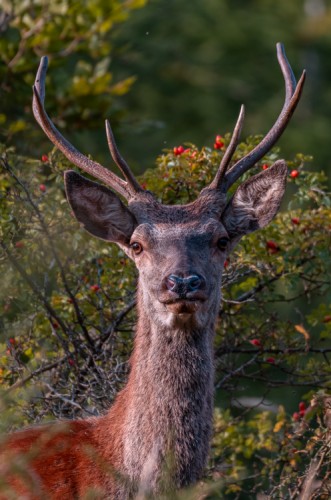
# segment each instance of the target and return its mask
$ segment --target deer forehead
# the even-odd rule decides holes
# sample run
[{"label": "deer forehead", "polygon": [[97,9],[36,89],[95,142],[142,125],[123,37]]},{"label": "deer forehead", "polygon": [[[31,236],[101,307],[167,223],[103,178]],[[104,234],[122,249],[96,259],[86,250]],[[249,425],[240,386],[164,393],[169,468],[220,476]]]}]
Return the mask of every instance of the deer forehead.
[{"label": "deer forehead", "polygon": [[170,223],[147,223],[141,224],[137,227],[132,235],[131,240],[132,242],[136,239],[147,242],[152,246],[164,245],[177,245],[179,246],[184,243],[191,242],[204,243],[223,235],[227,235],[225,228],[219,221],[211,219],[203,222],[201,221],[197,221]]}]

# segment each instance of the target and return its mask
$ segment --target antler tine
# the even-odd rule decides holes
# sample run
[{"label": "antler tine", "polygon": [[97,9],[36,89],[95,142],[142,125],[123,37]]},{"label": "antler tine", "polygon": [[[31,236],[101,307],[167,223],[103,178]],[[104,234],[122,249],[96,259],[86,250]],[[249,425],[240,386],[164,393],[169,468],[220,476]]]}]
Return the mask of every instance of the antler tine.
[{"label": "antler tine", "polygon": [[233,155],[238,144],[242,128],[245,115],[245,110],[244,105],[242,105],[240,111],[229,145],[226,150],[222,159],[219,167],[214,179],[211,183],[209,187],[211,189],[219,189],[221,185],[226,171]]},{"label": "antler tine", "polygon": [[297,84],[291,67],[286,57],[283,44],[277,43],[277,55],[284,79],[286,92],[284,104],[279,116],[271,129],[257,146],[249,153],[235,164],[226,174],[223,182],[226,190],[244,173],[252,167],[270,150],[280,137],[284,131],[292,116],[300,99],[305,79],[306,73],[304,70]]},{"label": "antler tine", "polygon": [[66,157],[74,164],[80,168],[111,187],[121,195],[128,199],[134,194],[130,184],[126,182],[110,171],[98,163],[90,159],[81,153],[72,145],[67,141],[57,129],[48,116],[44,108],[45,90],[45,81],[48,62],[48,58],[44,56],[41,59],[33,89],[33,114],[44,132],[57,148],[61,150]]},{"label": "antler tine", "polygon": [[132,188],[134,192],[138,192],[143,190],[134,175],[130,168],[126,162],[121,155],[117,147],[113,133],[110,124],[109,120],[106,120],[105,124],[106,128],[106,133],[108,145],[111,155],[114,161],[123,174],[128,183]]}]

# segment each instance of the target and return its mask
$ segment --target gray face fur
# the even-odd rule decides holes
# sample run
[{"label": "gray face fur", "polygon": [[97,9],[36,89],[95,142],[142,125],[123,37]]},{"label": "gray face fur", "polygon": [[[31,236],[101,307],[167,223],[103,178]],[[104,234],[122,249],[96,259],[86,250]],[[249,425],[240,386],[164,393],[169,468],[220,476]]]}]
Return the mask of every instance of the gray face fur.
[{"label": "gray face fur", "polygon": [[100,238],[115,242],[134,260],[139,271],[139,286],[145,308],[159,325],[176,326],[182,324],[201,327],[209,321],[211,311],[218,303],[222,272],[227,254],[243,235],[262,227],[269,223],[278,210],[285,188],[287,168],[283,161],[279,161],[267,170],[254,176],[240,186],[228,203],[224,194],[214,190],[204,191],[196,201],[188,205],[180,206],[166,206],[159,204],[149,192],[144,193],[137,199],[132,200],[127,208],[113,192],[106,188],[88,180],[73,171],[66,172],[66,187],[68,199],[77,218],[89,232]]}]

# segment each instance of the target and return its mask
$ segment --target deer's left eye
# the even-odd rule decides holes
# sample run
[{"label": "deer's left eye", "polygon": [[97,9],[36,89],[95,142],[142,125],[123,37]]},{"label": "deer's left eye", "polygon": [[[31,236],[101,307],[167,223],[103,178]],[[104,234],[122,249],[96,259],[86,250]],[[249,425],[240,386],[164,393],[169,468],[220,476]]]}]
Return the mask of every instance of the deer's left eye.
[{"label": "deer's left eye", "polygon": [[225,251],[229,242],[229,238],[225,237],[220,237],[217,242],[217,246],[221,251]]}]

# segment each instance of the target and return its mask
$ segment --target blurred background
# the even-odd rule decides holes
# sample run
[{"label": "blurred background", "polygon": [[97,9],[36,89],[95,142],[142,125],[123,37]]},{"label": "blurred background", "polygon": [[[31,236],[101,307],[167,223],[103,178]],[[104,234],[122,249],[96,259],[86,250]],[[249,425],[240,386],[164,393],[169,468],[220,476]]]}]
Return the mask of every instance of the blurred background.
[{"label": "blurred background", "polygon": [[315,156],[315,169],[330,170],[329,145],[331,106],[331,2],[326,0],[203,0],[149,0],[87,0],[83,2],[74,0],[56,0],[51,3],[41,0],[3,0],[0,9],[0,101],[1,140],[15,145],[23,152],[39,156],[51,148],[31,116],[31,87],[41,54],[50,56],[50,65],[48,73],[46,107],[56,123],[70,140],[85,152],[106,163],[110,163],[103,126],[105,117],[111,118],[120,149],[137,173],[154,165],[156,156],[163,150],[190,141],[199,145],[212,145],[215,136],[232,130],[241,104],[246,104],[246,118],[243,136],[267,133],[283,104],[284,90],[283,80],[276,56],[275,42],[282,41],[297,79],[305,67],[307,71],[307,80],[302,100],[288,129],[279,143],[285,157],[298,151]]},{"label": "blurred background", "polygon": [[[73,220],[63,192],[63,171],[72,165],[52,146],[31,115],[32,87],[41,56],[49,55],[49,68],[46,81],[46,109],[58,128],[80,150],[108,166],[112,165],[106,142],[104,119],[110,118],[120,150],[136,174],[156,166],[159,154],[158,168],[147,172],[141,181],[167,204],[192,200],[216,170],[224,150],[214,148],[215,136],[232,132],[241,104],[246,105],[246,119],[237,158],[247,153],[272,126],[284,103],[284,84],[276,54],[276,42],[283,42],[297,80],[305,67],[308,76],[300,103],[278,146],[289,167],[287,198],[279,215],[269,227],[244,239],[225,266],[219,326],[215,340],[216,388],[215,437],[210,475],[217,481],[228,475],[234,497],[225,483],[225,498],[256,498],[261,489],[281,484],[285,494],[271,493],[270,498],[286,498],[290,487],[299,484],[312,456],[326,455],[327,481],[329,477],[331,447],[327,452],[309,402],[317,390],[321,400],[331,389],[331,309],[330,284],[331,199],[325,188],[328,181],[321,171],[330,174],[331,88],[331,0],[66,0],[0,0],[0,260],[0,431],[50,419],[95,415],[105,410],[125,380],[135,321],[134,302],[136,271],[121,250],[91,237]],[[274,148],[251,171],[257,172],[280,156]],[[188,142],[197,144],[193,154],[177,155],[172,149]],[[311,455],[300,453],[307,448]]]}]

